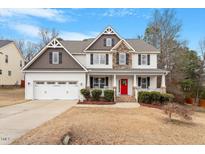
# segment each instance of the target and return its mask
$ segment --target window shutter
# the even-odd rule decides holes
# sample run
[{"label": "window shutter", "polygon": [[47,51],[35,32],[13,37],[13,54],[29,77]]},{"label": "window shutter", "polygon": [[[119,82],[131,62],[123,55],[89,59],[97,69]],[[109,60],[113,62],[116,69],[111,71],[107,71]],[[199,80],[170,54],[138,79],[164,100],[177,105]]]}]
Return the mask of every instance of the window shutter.
[{"label": "window shutter", "polygon": [[147,58],[147,64],[150,65],[150,55],[148,53]]},{"label": "window shutter", "polygon": [[108,88],[108,77],[106,77],[106,85]]},{"label": "window shutter", "polygon": [[49,52],[49,64],[52,64],[52,52]]},{"label": "window shutter", "polygon": [[150,86],[150,77],[147,77],[147,88],[151,87]]},{"label": "window shutter", "polygon": [[138,57],[138,65],[141,65],[141,54],[139,54]]},{"label": "window shutter", "polygon": [[117,53],[116,56],[116,64],[119,64],[119,53]]},{"label": "window shutter", "polygon": [[90,64],[93,65],[93,54],[90,54]]},{"label": "window shutter", "polygon": [[106,39],[105,37],[103,41],[104,43],[104,48],[106,45]]},{"label": "window shutter", "polygon": [[93,77],[90,77],[90,88],[93,88]]},{"label": "window shutter", "polygon": [[110,64],[109,63],[109,54],[106,54],[106,65]]},{"label": "window shutter", "polygon": [[138,87],[142,86],[141,85],[141,77],[138,77]]},{"label": "window shutter", "polygon": [[116,45],[115,44],[115,41],[112,37],[112,46]]},{"label": "window shutter", "polygon": [[129,65],[129,55],[130,54],[126,53],[126,65]]},{"label": "window shutter", "polygon": [[62,64],[62,52],[59,52],[59,64]]}]

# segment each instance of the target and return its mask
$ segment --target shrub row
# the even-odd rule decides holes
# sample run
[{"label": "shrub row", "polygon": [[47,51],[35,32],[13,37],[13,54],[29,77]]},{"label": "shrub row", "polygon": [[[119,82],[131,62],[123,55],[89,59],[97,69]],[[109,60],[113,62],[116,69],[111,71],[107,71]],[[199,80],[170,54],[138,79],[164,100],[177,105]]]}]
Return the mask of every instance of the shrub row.
[{"label": "shrub row", "polygon": [[174,97],[172,94],[168,94],[168,93],[163,94],[159,92],[151,91],[153,92],[142,91],[138,93],[138,101],[142,103],[155,104],[153,103],[166,104],[164,103],[173,101]]},{"label": "shrub row", "polygon": [[[102,90],[100,89],[95,89],[90,92],[90,90],[88,89],[81,89],[80,91],[82,95],[83,95],[86,100],[87,100],[91,99],[95,101],[99,101],[101,97],[102,93]],[[114,91],[112,90],[104,90],[104,99],[107,101],[114,101]]]}]

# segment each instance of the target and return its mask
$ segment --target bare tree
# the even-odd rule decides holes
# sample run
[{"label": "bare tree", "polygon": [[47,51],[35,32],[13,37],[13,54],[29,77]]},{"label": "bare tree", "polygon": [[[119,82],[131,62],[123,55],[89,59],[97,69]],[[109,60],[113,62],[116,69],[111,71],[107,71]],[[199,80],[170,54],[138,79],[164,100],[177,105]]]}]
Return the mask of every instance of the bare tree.
[{"label": "bare tree", "polygon": [[205,71],[205,39],[204,39],[200,41],[199,44],[201,55],[201,61],[199,69],[196,70],[197,85],[196,89],[196,93],[195,104],[198,105],[199,101],[199,93],[201,88],[203,84],[203,78]]},{"label": "bare tree", "polygon": [[175,53],[176,49],[180,46],[180,42],[178,41],[177,41],[179,34],[182,25],[181,24],[176,17],[176,13],[171,9],[166,9],[162,12],[158,11],[160,10],[155,10],[151,21],[145,31],[145,35],[144,40],[153,45],[157,48],[160,49],[161,53],[159,57],[159,67],[170,71],[174,65],[173,56]]},{"label": "bare tree", "polygon": [[22,53],[24,56],[25,46],[25,41],[23,40],[15,40],[15,44],[16,44],[18,48]]},{"label": "bare tree", "polygon": [[39,47],[42,48],[43,47],[50,42],[53,38],[58,37],[59,33],[57,30],[53,29],[49,30],[51,29],[45,28],[40,28],[39,31],[40,40]]}]

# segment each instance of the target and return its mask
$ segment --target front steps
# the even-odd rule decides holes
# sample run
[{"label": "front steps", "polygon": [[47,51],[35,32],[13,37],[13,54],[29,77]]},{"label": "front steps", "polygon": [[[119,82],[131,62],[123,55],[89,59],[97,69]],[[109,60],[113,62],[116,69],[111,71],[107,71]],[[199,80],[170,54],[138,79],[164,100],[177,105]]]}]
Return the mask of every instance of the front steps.
[{"label": "front steps", "polygon": [[117,96],[116,98],[116,102],[136,102],[136,100],[134,96],[122,95],[121,96]]}]

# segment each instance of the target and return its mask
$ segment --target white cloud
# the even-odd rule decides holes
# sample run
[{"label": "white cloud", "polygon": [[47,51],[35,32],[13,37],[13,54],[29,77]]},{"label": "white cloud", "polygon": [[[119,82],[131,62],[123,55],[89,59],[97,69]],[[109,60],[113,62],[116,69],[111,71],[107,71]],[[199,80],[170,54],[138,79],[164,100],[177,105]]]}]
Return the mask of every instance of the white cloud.
[{"label": "white cloud", "polygon": [[97,37],[96,36],[100,33],[96,32],[90,32],[86,34],[78,32],[71,32],[65,31],[61,33],[60,32],[60,36],[62,39],[69,40],[81,40],[91,38]]},{"label": "white cloud", "polygon": [[122,8],[124,9],[110,9],[102,14],[104,15],[102,16],[117,17],[132,16],[136,16],[137,14],[137,10],[135,9],[128,9]]},{"label": "white cloud", "polygon": [[0,9],[0,16],[3,17],[27,17],[25,16],[36,17],[43,18],[49,20],[60,22],[65,22],[66,20],[70,20],[72,19],[68,16],[65,17],[63,14],[64,13],[60,10],[54,9]]},{"label": "white cloud", "polygon": [[26,24],[15,24],[15,27],[14,25],[9,28],[11,28],[15,30],[25,36],[32,37],[39,37],[38,33],[39,35],[39,27],[37,26]]}]

